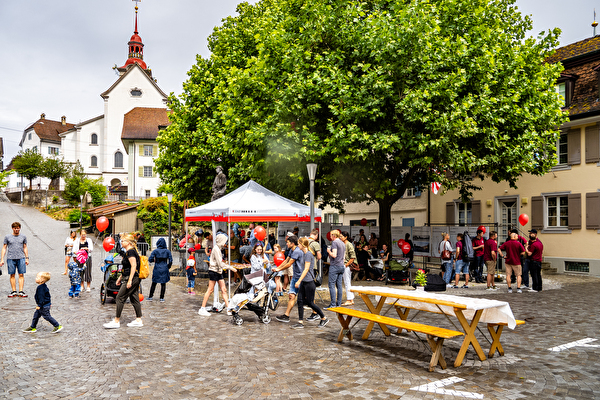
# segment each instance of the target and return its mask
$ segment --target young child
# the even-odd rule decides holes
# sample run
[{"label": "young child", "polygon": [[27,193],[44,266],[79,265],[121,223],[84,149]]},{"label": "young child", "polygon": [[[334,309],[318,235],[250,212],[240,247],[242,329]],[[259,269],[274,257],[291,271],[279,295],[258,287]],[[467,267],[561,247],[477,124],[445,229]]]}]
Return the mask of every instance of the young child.
[{"label": "young child", "polygon": [[195,295],[195,290],[194,292],[195,284],[195,279],[197,275],[197,272],[195,259],[193,254],[188,258],[186,267],[187,279],[188,283],[187,284],[188,290],[188,294],[193,295]]},{"label": "young child", "polygon": [[[276,284],[276,291],[278,296],[282,296],[283,294],[282,278],[281,278],[284,272],[280,271],[275,277],[274,280]],[[280,245],[276,243],[273,247],[274,254],[278,253],[276,252],[281,252],[281,247]]]},{"label": "young child", "polygon": [[69,276],[71,285],[69,291],[69,298],[74,298],[72,297],[78,298],[80,294],[81,288],[83,265],[72,261],[68,263]]},{"label": "young child", "polygon": [[32,321],[31,326],[23,331],[32,333],[37,331],[36,327],[40,317],[42,317],[54,326],[52,333],[57,333],[64,328],[50,315],[51,301],[51,296],[46,283],[50,278],[51,276],[49,272],[41,272],[37,274],[35,281],[38,285],[35,295],[35,299],[37,306]]}]

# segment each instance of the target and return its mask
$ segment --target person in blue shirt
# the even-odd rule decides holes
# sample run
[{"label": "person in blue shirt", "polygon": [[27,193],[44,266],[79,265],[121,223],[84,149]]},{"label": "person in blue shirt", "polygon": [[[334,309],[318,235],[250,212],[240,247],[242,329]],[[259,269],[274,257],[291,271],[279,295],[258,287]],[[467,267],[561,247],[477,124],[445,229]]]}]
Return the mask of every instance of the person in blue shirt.
[{"label": "person in blue shirt", "polygon": [[50,278],[51,276],[49,272],[41,272],[37,274],[35,281],[38,285],[35,295],[35,300],[37,305],[31,325],[23,331],[33,333],[37,331],[36,327],[40,317],[42,317],[55,327],[54,328],[51,333],[57,333],[64,328],[50,315],[51,301],[51,296],[46,283]]},{"label": "person in blue shirt", "polygon": [[[294,235],[293,235],[286,238],[286,244],[289,250],[288,257],[285,262],[273,270],[277,272],[289,268],[293,268],[292,271],[303,271],[304,267],[303,263],[304,255],[303,251],[298,246],[298,238]],[[284,314],[276,317],[279,322],[289,323],[290,319],[289,316],[295,304],[298,291],[298,287],[294,285],[299,279],[302,272],[293,275],[289,289],[289,299],[286,311]]]}]

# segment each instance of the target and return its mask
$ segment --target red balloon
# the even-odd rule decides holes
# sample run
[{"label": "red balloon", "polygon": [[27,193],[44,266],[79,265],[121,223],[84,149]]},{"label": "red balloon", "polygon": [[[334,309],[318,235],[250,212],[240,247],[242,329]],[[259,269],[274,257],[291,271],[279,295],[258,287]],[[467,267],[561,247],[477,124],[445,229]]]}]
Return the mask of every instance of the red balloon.
[{"label": "red balloon", "polygon": [[141,303],[144,299],[144,295],[141,293],[139,293],[139,300]]},{"label": "red balloon", "polygon": [[529,220],[529,218],[527,214],[521,214],[519,217],[519,223],[523,226],[527,224]]},{"label": "red balloon", "polygon": [[265,228],[259,225],[254,229],[254,236],[258,241],[262,241],[264,240],[266,236],[266,232]]},{"label": "red balloon", "polygon": [[402,249],[402,247],[406,242],[405,243],[404,239],[399,239],[397,243],[398,247],[401,249]]},{"label": "red balloon", "polygon": [[243,230],[240,231],[240,236],[243,237],[245,237],[246,232]]},{"label": "red balloon", "polygon": [[103,246],[104,250],[108,252],[114,248],[115,244],[115,242],[113,238],[111,237],[106,237],[103,241]]},{"label": "red balloon", "polygon": [[96,226],[99,231],[102,232],[107,229],[108,225],[109,227],[109,222],[107,218],[104,216],[102,216],[98,218],[96,222]]},{"label": "red balloon", "polygon": [[202,244],[199,243],[195,244],[194,248],[195,250],[199,250],[201,249],[201,245]]},{"label": "red balloon", "polygon": [[361,226],[366,226],[368,221],[367,220],[366,218],[362,218],[360,222]]},{"label": "red balloon", "polygon": [[483,233],[484,235],[486,232],[486,227],[482,225],[478,227],[478,230],[481,230]]},{"label": "red balloon", "polygon": [[179,243],[179,247],[182,248],[184,247],[186,243],[186,239],[184,237]]},{"label": "red balloon", "polygon": [[279,266],[285,261],[285,257],[284,253],[280,251],[274,254],[274,259],[273,257],[274,262],[277,267]]},{"label": "red balloon", "polygon": [[327,236],[326,234],[327,240],[331,242],[333,239],[330,234],[330,232],[327,232]]},{"label": "red balloon", "polygon": [[411,249],[411,247],[409,243],[405,242],[401,247],[402,250],[405,255],[409,253]]}]

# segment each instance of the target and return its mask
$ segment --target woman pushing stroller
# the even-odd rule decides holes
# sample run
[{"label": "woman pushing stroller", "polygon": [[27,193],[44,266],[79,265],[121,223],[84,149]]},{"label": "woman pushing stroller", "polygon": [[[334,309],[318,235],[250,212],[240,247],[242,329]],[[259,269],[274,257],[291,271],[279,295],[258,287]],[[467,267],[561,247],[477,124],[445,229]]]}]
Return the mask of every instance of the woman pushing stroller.
[{"label": "woman pushing stroller", "polygon": [[[229,308],[229,304],[227,296],[227,293],[223,277],[223,269],[236,270],[234,268],[224,262],[223,261],[222,249],[224,248],[227,243],[228,239],[227,235],[223,234],[217,234],[215,239],[216,243],[216,247],[212,251],[210,256],[209,271],[208,270],[209,278],[209,284],[208,289],[203,298],[202,306],[198,312],[199,316],[211,316],[210,312],[206,308],[207,302],[214,289],[216,283],[218,284],[226,307]],[[227,314],[232,314],[229,310]]]}]

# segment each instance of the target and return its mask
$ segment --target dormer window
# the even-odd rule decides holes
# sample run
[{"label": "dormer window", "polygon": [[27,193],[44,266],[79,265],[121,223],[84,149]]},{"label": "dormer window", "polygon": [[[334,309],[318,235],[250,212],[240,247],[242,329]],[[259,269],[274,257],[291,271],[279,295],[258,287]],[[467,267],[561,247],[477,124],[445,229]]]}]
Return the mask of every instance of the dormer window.
[{"label": "dormer window", "polygon": [[577,80],[578,76],[571,74],[570,75],[562,74],[558,80],[555,86],[555,90],[564,100],[563,108],[569,107],[571,105],[574,93],[574,89],[576,80]]},{"label": "dormer window", "polygon": [[142,96],[142,92],[141,89],[135,88],[131,90],[130,93],[132,97],[140,97]]},{"label": "dormer window", "polygon": [[566,99],[566,82],[564,82],[557,84],[555,87],[557,93],[562,97],[564,102],[563,107],[567,106]]}]

